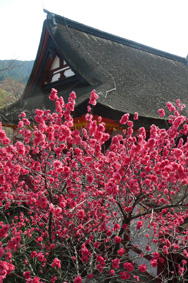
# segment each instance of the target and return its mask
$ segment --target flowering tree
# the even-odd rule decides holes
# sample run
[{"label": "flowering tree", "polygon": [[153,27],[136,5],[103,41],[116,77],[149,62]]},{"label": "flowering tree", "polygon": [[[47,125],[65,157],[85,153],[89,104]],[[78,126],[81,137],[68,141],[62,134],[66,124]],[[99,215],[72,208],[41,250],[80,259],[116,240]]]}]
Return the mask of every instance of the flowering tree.
[{"label": "flowering tree", "polygon": [[[113,137],[109,148],[104,153],[101,146],[111,137],[105,131],[105,126],[100,116],[96,122],[91,113],[91,108],[96,104],[97,94],[93,91],[90,98],[86,119],[87,127],[81,130],[73,129],[73,120],[71,114],[74,109],[76,94],[71,92],[67,105],[62,99],[53,88],[49,98],[55,102],[56,110],[53,114],[48,110],[35,110],[35,126],[31,125],[25,113],[21,113],[18,126],[21,139],[12,146],[4,131],[0,127],[0,140],[2,144],[0,153],[0,281],[36,283],[43,282],[75,283],[88,282],[122,282],[126,280],[134,282],[142,280],[143,275],[164,282],[171,280],[182,282],[187,277],[188,241],[188,230],[185,225],[188,214],[188,142],[180,136],[188,135],[187,118],[181,114],[183,108],[178,99],[176,108],[170,102],[166,105],[172,113],[169,121],[171,125],[168,130],[151,125],[150,136],[147,140],[144,126],[135,134],[133,130],[133,122],[129,120],[129,114],[125,114],[119,122],[126,127],[122,133]],[[164,110],[160,108],[159,113],[161,117],[165,115]],[[134,119],[139,119],[136,112]]]}]

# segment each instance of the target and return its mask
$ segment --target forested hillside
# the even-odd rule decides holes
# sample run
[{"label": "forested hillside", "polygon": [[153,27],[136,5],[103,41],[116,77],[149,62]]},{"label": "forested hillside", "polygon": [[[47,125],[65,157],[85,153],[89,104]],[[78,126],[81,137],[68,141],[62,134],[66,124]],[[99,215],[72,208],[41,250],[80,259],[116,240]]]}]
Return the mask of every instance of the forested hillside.
[{"label": "forested hillside", "polygon": [[21,83],[26,84],[32,68],[33,66],[34,61],[29,61],[11,60],[0,60],[0,81],[2,81],[7,78],[10,78],[15,80]]},{"label": "forested hillside", "polygon": [[8,104],[12,103],[19,99],[23,92],[26,84],[27,82],[33,66],[34,61],[30,61],[10,60],[0,60],[0,107],[4,107]]}]

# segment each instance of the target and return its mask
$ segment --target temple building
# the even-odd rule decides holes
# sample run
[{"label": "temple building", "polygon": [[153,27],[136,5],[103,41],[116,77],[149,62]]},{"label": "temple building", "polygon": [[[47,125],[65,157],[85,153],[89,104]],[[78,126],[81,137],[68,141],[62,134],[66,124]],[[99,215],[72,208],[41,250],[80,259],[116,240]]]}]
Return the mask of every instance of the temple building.
[{"label": "temple building", "polygon": [[71,91],[75,91],[77,95],[76,105],[76,109],[74,113],[75,123],[76,127],[83,126],[85,122],[84,117],[87,109],[90,93],[94,88],[99,96],[98,103],[93,109],[93,114],[97,116],[102,116],[109,129],[120,127],[119,122],[121,115],[128,112],[133,116],[135,112],[139,112],[139,118],[135,123],[135,129],[144,126],[148,129],[152,123],[164,127],[167,125],[167,120],[159,118],[158,109],[164,108],[168,101],[175,103],[178,98],[184,103],[188,105],[188,68],[187,59],[164,52],[126,39],[104,32],[68,19],[45,10],[47,17],[44,22],[41,37],[37,54],[33,68],[22,97],[15,103],[1,110],[0,114],[2,125],[14,127],[18,121],[18,116],[21,111],[25,111],[30,120],[33,116],[36,108],[54,109],[54,102],[50,101],[48,97],[52,88],[57,89],[59,94],[66,102]]}]

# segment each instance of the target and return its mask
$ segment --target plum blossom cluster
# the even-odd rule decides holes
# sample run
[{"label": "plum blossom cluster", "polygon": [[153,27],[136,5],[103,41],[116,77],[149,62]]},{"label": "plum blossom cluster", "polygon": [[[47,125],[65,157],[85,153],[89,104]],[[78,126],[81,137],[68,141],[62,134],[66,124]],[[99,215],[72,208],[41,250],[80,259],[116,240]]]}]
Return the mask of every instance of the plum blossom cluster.
[{"label": "plum blossom cluster", "polygon": [[[11,144],[0,123],[0,141],[2,145],[0,151],[0,282],[13,278],[15,282],[38,283],[71,283],[93,282],[92,280],[107,282],[111,280],[137,282],[142,275],[150,274],[154,268],[158,279],[167,278],[182,280],[187,276],[188,244],[188,230],[186,223],[188,216],[188,143],[186,137],[188,133],[188,118],[181,114],[184,107],[178,99],[176,106],[171,103],[166,104],[171,112],[168,129],[161,129],[152,124],[148,133],[143,126],[136,131],[128,113],[121,118],[122,134],[116,134],[111,138],[100,116],[94,121],[91,108],[96,105],[98,96],[94,90],[91,95],[86,116],[87,127],[79,130],[74,128],[72,114],[75,104],[76,94],[72,91],[66,103],[53,88],[49,97],[55,105],[55,111],[35,109],[35,122],[33,126],[22,111],[18,128],[21,139]],[[110,147],[103,151],[103,145],[111,139]],[[165,116],[165,111],[161,108],[158,113],[161,117]],[[133,120],[138,120],[138,113],[135,113]],[[145,259],[140,264],[140,258]]]}]

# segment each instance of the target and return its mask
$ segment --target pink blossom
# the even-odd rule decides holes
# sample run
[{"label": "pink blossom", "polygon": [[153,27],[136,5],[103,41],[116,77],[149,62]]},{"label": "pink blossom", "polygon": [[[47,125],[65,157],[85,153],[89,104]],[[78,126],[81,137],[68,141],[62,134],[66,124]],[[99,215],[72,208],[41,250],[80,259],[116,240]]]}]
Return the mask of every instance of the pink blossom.
[{"label": "pink blossom", "polygon": [[168,107],[169,111],[174,112],[176,109],[172,103],[168,102],[167,105],[167,109]]},{"label": "pink blossom", "polygon": [[158,263],[157,259],[153,259],[151,260],[150,261],[150,262],[152,266],[152,267],[156,267],[158,264]]},{"label": "pink blossom", "polygon": [[[134,235],[136,242],[144,240],[146,245],[142,249],[142,241],[139,245],[142,250],[138,257],[142,258],[150,254],[150,265],[155,268],[165,262],[165,256],[172,253],[182,253],[182,262],[177,266],[179,274],[183,279],[188,255],[187,248],[188,232],[180,228],[188,217],[187,189],[188,181],[188,143],[180,136],[188,134],[187,117],[181,115],[182,107],[177,100],[177,111],[172,104],[167,104],[171,112],[169,129],[162,129],[153,124],[148,131],[143,127],[133,132],[133,122],[129,120],[129,114],[125,114],[122,118],[122,122],[128,126],[122,137],[118,128],[118,135],[110,125],[106,128],[101,119],[89,112],[86,116],[86,122],[82,117],[73,124],[73,118],[70,113],[74,109],[76,96],[73,92],[65,105],[62,97],[58,98],[56,90],[52,90],[51,99],[55,101],[56,112],[37,109],[35,113],[36,125],[29,126],[29,121],[21,114],[21,122],[18,130],[20,140],[15,140],[12,144],[6,145],[9,141],[0,122],[0,141],[4,144],[0,148],[0,204],[3,216],[0,222],[0,256],[2,260],[0,264],[0,281],[9,281],[8,275],[14,268],[20,272],[27,283],[42,282],[44,277],[48,281],[53,283],[63,278],[68,281],[66,275],[74,269],[65,273],[61,266],[61,260],[57,257],[68,251],[73,265],[79,265],[77,272],[85,270],[84,276],[91,279],[95,273],[97,282],[99,273],[103,272],[126,281],[131,277],[133,281],[139,281],[139,277],[131,274],[134,270],[134,261],[126,262],[126,249],[137,251],[138,245],[130,245],[131,240],[129,230],[133,219],[136,227]],[[81,276],[73,274],[74,282],[82,282]],[[150,242],[156,245],[158,251],[152,254]],[[48,267],[50,258],[51,271],[44,276],[43,271]],[[106,144],[102,146],[110,137],[113,130],[113,136],[108,149]],[[91,96],[91,105],[96,103],[96,96],[94,91]],[[139,267],[139,272],[146,272],[146,266],[142,263]],[[37,266],[34,276],[31,268],[33,264]],[[142,227],[143,237],[139,238]],[[6,219],[10,220],[10,225],[6,224]],[[115,249],[117,258],[113,257]],[[161,116],[165,113],[161,109]],[[162,275],[158,274],[160,281]],[[142,210],[141,203],[145,206]],[[136,113],[134,119],[138,118]]]},{"label": "pink blossom", "polygon": [[91,92],[90,101],[89,99],[89,104],[94,105],[96,105],[96,100],[98,97],[98,96],[95,91],[95,90]]},{"label": "pink blossom", "polygon": [[130,114],[129,116],[128,112],[127,114],[124,114],[120,120],[120,124],[126,124],[128,122]]},{"label": "pink blossom", "polygon": [[100,243],[98,241],[94,243],[94,247],[98,249],[100,245]]},{"label": "pink blossom", "polygon": [[50,100],[54,100],[58,98],[57,94],[57,90],[56,90],[53,88],[52,87],[51,94],[50,93],[49,97]]},{"label": "pink blossom", "polygon": [[121,248],[121,249],[117,251],[121,258],[123,256],[125,252],[124,248]]},{"label": "pink blossom", "polygon": [[77,276],[74,280],[73,283],[82,283],[82,279],[81,276]]},{"label": "pink blossom", "polygon": [[161,118],[165,116],[165,112],[164,109],[159,109],[158,112]]},{"label": "pink blossom", "polygon": [[114,240],[116,244],[120,243],[121,241],[121,237],[115,236]]},{"label": "pink blossom", "polygon": [[100,273],[102,272],[104,267],[100,264],[99,265],[98,263],[97,268]]},{"label": "pink blossom", "polygon": [[70,94],[70,96],[72,99],[76,99],[76,94],[73,90]]},{"label": "pink blossom", "polygon": [[120,228],[120,226],[117,222],[114,226],[114,231],[121,229]]},{"label": "pink blossom", "polygon": [[174,154],[176,158],[178,158],[182,156],[183,154],[182,150],[178,148],[175,148],[173,151]]},{"label": "pink blossom", "polygon": [[163,252],[168,255],[169,254],[168,249],[168,248],[165,244],[163,247]]},{"label": "pink blossom", "polygon": [[120,274],[119,274],[121,279],[125,280],[128,279],[126,280],[130,279],[130,274],[127,272],[120,272]]},{"label": "pink blossom", "polygon": [[133,264],[128,262],[125,262],[123,265],[124,268],[131,272],[134,270]]},{"label": "pink blossom", "polygon": [[51,266],[55,268],[56,267],[61,268],[61,260],[60,260],[57,258],[55,258],[52,263]]},{"label": "pink blossom", "polygon": [[85,213],[83,209],[80,209],[78,212],[78,218],[80,219],[84,219],[86,217]]},{"label": "pink blossom", "polygon": [[27,271],[23,273],[23,276],[27,279],[29,279],[31,276],[31,272],[29,271]]},{"label": "pink blossom", "polygon": [[31,254],[31,258],[33,258],[37,256],[37,252],[35,251],[34,250]]},{"label": "pink blossom", "polygon": [[133,118],[134,120],[138,120],[138,112],[135,112],[135,114]]},{"label": "pink blossom", "polygon": [[145,264],[141,264],[143,265],[139,265],[139,268],[140,272],[144,273],[145,272],[147,268]]},{"label": "pink blossom", "polygon": [[143,225],[143,221],[138,221],[137,224],[137,229],[140,230],[140,229]]},{"label": "pink blossom", "polygon": [[124,223],[122,226],[123,229],[127,229],[127,224]]},{"label": "pink blossom", "polygon": [[23,121],[19,121],[18,126],[19,129],[23,127],[24,125]]},{"label": "pink blossom", "polygon": [[112,260],[112,268],[115,269],[119,268],[120,261],[117,257],[116,259]]},{"label": "pink blossom", "polygon": [[110,277],[111,276],[114,276],[115,274],[115,270],[111,269],[109,272]]},{"label": "pink blossom", "polygon": [[86,174],[87,181],[91,184],[94,180],[94,178],[93,174]]}]

